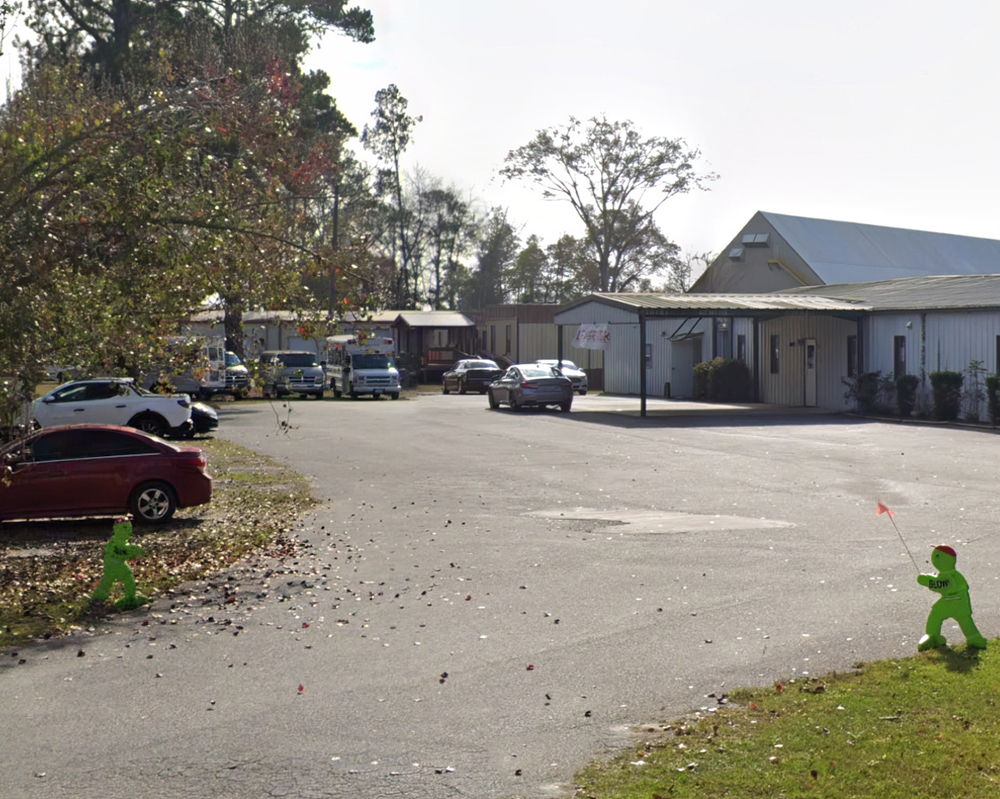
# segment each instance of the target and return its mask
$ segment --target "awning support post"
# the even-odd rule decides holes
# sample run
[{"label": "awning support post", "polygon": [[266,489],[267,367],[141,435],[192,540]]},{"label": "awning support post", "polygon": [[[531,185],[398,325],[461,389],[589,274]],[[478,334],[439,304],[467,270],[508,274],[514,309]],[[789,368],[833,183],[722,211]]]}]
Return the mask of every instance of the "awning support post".
[{"label": "awning support post", "polygon": [[640,377],[640,416],[646,418],[647,381],[646,368],[646,317],[644,309],[640,308],[638,312],[639,323]]}]

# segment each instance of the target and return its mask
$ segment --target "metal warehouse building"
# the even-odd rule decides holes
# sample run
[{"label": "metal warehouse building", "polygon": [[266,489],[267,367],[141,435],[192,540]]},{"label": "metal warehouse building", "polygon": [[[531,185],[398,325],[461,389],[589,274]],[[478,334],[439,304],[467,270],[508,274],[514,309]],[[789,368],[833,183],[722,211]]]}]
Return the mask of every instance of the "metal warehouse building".
[{"label": "metal warehouse building", "polygon": [[[687,294],[593,294],[560,309],[554,318],[557,325],[598,325],[604,329],[604,390],[615,393],[682,398],[692,396],[694,365],[719,356],[744,360],[753,375],[756,401],[770,404],[847,409],[844,380],[870,370],[894,377],[910,373],[921,378],[920,396],[929,396],[928,374],[943,370],[966,372],[972,362],[986,373],[1000,372],[1000,274],[1000,242],[957,236],[761,213],[756,214]],[[861,277],[887,278],[856,282]]]}]

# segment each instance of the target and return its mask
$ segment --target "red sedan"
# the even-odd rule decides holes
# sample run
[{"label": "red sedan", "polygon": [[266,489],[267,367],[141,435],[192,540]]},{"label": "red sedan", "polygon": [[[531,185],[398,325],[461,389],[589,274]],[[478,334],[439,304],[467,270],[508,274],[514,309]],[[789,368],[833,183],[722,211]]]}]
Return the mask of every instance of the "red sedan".
[{"label": "red sedan", "polygon": [[209,503],[212,493],[212,478],[206,471],[206,456],[200,449],[179,447],[133,428],[99,425],[71,425],[44,428],[0,448],[3,477],[0,481],[0,522],[18,519],[120,515],[128,511],[138,523],[154,524],[168,521],[176,509]]}]

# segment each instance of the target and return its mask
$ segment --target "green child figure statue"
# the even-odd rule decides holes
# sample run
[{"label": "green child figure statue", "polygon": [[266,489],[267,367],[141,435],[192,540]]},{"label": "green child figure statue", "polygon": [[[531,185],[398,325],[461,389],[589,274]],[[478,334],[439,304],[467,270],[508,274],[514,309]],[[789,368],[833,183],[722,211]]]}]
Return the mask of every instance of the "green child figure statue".
[{"label": "green child figure statue", "polygon": [[922,574],[918,575],[918,583],[941,595],[931,609],[926,626],[926,633],[918,642],[918,652],[946,645],[946,640],[941,631],[944,620],[950,618],[958,622],[969,646],[979,649],[985,649],[988,643],[978,630],[972,618],[972,612],[968,585],[961,573],[956,570],[956,551],[948,546],[938,546],[933,550],[931,558],[932,565],[938,570],[937,576]]},{"label": "green child figure statue", "polygon": [[106,546],[102,579],[91,597],[94,602],[103,602],[107,600],[111,589],[116,581],[122,581],[125,596],[114,604],[122,610],[131,610],[149,602],[147,598],[136,595],[136,587],[134,577],[126,561],[142,557],[144,553],[142,548],[128,543],[132,533],[132,524],[128,518],[117,518],[115,522],[111,539]]}]

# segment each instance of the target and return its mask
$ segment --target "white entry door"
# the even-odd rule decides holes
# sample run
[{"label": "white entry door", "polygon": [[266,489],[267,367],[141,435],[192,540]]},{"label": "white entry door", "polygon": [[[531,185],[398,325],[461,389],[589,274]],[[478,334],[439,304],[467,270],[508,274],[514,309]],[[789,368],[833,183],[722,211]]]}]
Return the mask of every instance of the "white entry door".
[{"label": "white entry door", "polygon": [[694,367],[700,360],[702,341],[701,335],[687,339],[671,342],[671,363],[670,396],[674,398],[691,398],[694,393]]},{"label": "white entry door", "polygon": [[807,407],[814,407],[817,403],[817,381],[816,358],[816,339],[806,339],[804,349],[805,353],[804,376],[804,405]]}]

